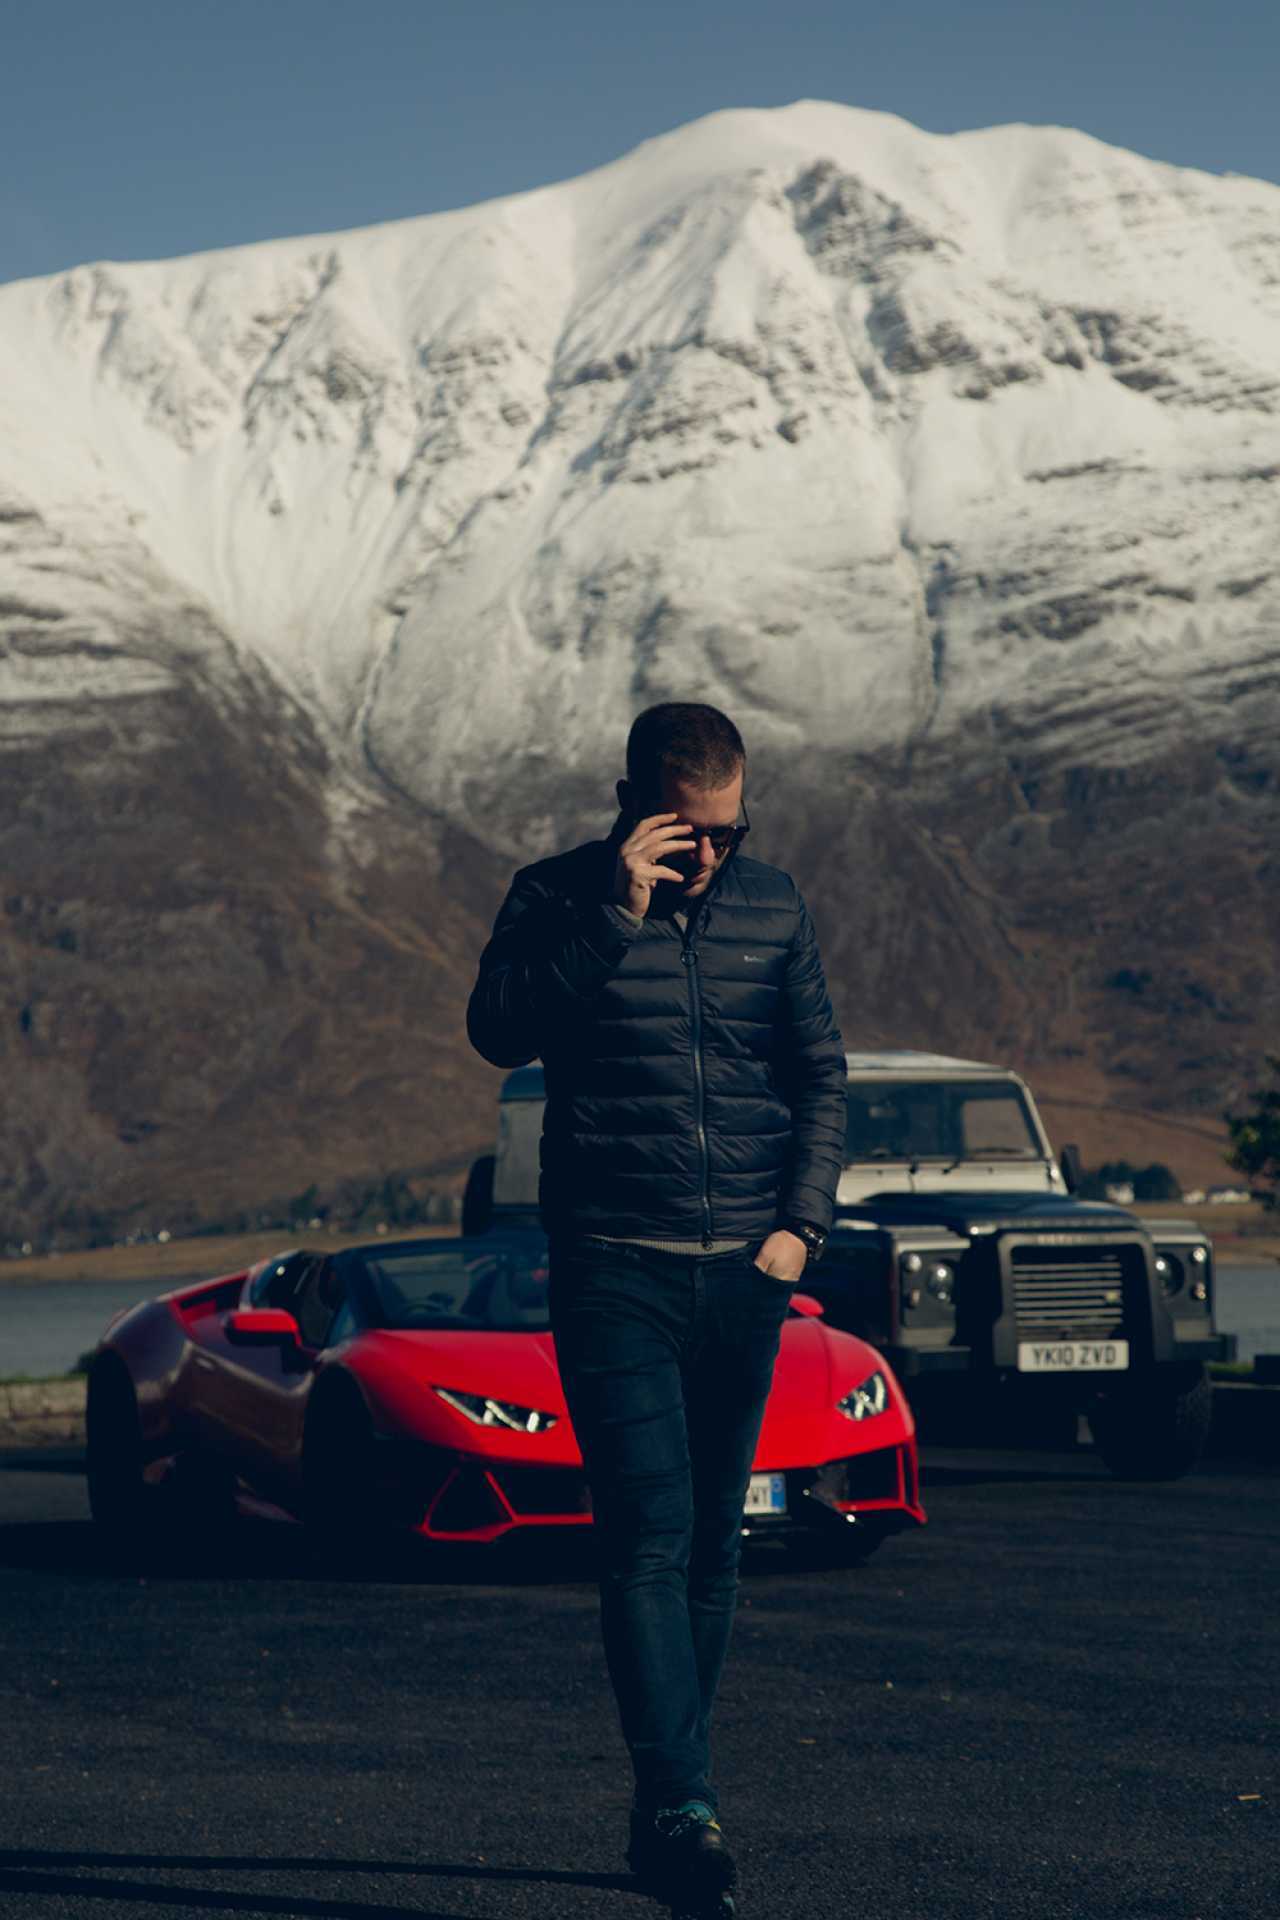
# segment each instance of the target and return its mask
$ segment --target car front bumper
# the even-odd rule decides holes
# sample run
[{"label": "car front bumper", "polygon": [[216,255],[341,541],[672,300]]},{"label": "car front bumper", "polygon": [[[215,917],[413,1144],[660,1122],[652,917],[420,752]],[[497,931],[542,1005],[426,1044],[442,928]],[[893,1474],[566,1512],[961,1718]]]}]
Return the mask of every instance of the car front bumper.
[{"label": "car front bumper", "polygon": [[[900,1381],[909,1382],[979,1373],[988,1378],[994,1373],[1014,1375],[1017,1370],[1006,1366],[995,1368],[980,1358],[970,1346],[955,1346],[922,1348],[900,1345],[886,1345],[881,1349]],[[1226,1362],[1235,1358],[1238,1340],[1234,1334],[1217,1332],[1190,1339],[1174,1339],[1165,1357],[1152,1365],[1136,1367],[1132,1371],[1145,1373],[1188,1362]],[[1115,1378],[1110,1374],[1092,1377]],[[1059,1376],[1044,1375],[1045,1380]]]}]

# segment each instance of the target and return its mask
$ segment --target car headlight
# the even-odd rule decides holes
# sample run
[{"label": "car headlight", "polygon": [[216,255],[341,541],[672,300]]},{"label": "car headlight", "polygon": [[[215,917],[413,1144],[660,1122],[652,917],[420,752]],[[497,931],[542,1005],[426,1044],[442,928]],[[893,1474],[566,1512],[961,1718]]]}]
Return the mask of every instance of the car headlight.
[{"label": "car headlight", "polygon": [[954,1297],[954,1268],[946,1261],[931,1261],[927,1271],[926,1284],[930,1294],[942,1304],[952,1304]]},{"label": "car headlight", "polygon": [[954,1305],[955,1272],[953,1263],[930,1253],[923,1254],[913,1250],[899,1256],[900,1298],[904,1309],[918,1309],[927,1294],[941,1306]]},{"label": "car headlight", "polygon": [[884,1374],[877,1370],[837,1402],[837,1410],[852,1420],[859,1422],[877,1416],[889,1408],[889,1396],[887,1384]]},{"label": "car headlight", "polygon": [[1185,1273],[1182,1263],[1178,1256],[1168,1251],[1158,1251],[1154,1263],[1156,1274],[1166,1295],[1170,1296],[1178,1292],[1184,1283]]},{"label": "car headlight", "polygon": [[435,1386],[435,1393],[457,1411],[476,1424],[489,1427],[502,1427],[510,1430],[533,1433],[545,1432],[556,1424],[559,1416],[481,1395]]}]

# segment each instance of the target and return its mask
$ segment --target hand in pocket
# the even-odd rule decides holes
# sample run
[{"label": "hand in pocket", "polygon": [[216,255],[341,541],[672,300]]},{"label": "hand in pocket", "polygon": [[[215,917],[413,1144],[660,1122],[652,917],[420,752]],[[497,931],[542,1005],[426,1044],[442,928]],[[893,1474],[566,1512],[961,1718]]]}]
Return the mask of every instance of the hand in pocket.
[{"label": "hand in pocket", "polygon": [[768,1236],[756,1254],[753,1263],[757,1269],[769,1277],[792,1286],[802,1277],[807,1261],[807,1249],[803,1240],[784,1229],[777,1229]]}]

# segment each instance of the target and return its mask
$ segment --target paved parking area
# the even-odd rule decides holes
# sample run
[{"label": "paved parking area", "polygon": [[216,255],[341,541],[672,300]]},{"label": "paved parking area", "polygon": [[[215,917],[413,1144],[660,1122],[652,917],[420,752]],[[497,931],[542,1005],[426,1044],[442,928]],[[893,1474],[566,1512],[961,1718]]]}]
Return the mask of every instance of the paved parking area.
[{"label": "paved parking area", "polygon": [[[1280,1474],[1222,1462],[1174,1486],[1122,1485],[1106,1479],[1091,1455],[933,1451],[927,1453],[929,1529],[892,1541],[862,1570],[799,1570],[770,1547],[752,1554],[716,1729],[724,1821],[744,1867],[744,1920],[875,1915],[908,1920],[1270,1920],[1280,1909]],[[365,1920],[658,1915],[621,1867],[629,1784],[597,1641],[594,1590],[583,1562],[548,1550],[521,1561],[386,1568],[341,1579],[318,1573],[294,1530],[246,1522],[230,1561],[115,1569],[102,1562],[72,1458],[0,1462],[0,1705],[6,1785],[0,1808],[0,1913],[12,1920],[119,1920],[210,1913]]]}]

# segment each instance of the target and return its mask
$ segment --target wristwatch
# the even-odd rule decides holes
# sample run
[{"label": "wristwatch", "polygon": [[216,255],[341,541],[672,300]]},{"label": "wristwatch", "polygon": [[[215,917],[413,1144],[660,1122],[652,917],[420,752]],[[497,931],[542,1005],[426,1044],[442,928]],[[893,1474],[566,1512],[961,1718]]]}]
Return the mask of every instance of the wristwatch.
[{"label": "wristwatch", "polygon": [[783,1229],[801,1238],[807,1249],[807,1265],[815,1263],[820,1259],[825,1248],[828,1236],[826,1231],[810,1223],[787,1218],[780,1223]]}]

